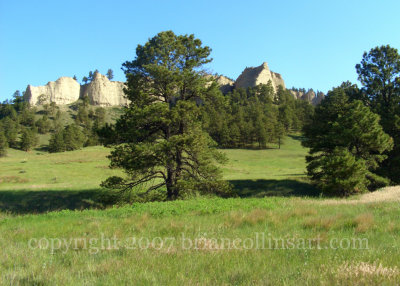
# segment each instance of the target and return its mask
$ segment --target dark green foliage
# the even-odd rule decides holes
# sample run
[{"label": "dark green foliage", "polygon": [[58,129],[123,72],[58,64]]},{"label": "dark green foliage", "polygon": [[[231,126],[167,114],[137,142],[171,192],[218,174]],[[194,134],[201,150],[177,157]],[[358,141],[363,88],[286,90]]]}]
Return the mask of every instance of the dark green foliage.
[{"label": "dark green foliage", "polygon": [[104,108],[100,107],[99,107],[95,109],[95,115],[94,113],[96,125],[100,127],[101,127],[105,124],[106,118],[106,110]]},{"label": "dark green foliage", "polygon": [[202,131],[200,119],[201,111],[197,104],[206,98],[207,93],[213,93],[212,89],[217,90],[216,84],[206,88],[208,79],[204,75],[201,69],[203,65],[211,61],[209,47],[203,47],[201,41],[192,35],[178,36],[169,31],[160,33],[146,43],[137,47],[135,60],[123,63],[123,69],[127,78],[127,85],[126,94],[131,102],[123,115],[114,126],[106,128],[102,133],[108,135],[104,142],[115,147],[110,156],[112,167],[123,168],[128,175],[127,179],[112,177],[102,184],[104,186],[126,190],[139,189],[148,193],[152,191],[164,191],[166,199],[174,199],[199,192],[206,193],[225,193],[228,189],[228,184],[221,180],[221,171],[213,164],[217,161],[223,163],[224,157],[214,147],[213,141],[206,133]]},{"label": "dark green foliage", "polygon": [[256,146],[260,148],[266,148],[268,143],[278,143],[289,131],[296,130],[300,130],[303,125],[308,122],[313,112],[314,107],[307,102],[294,99],[290,92],[281,88],[280,87],[275,95],[271,82],[266,85],[260,85],[254,88],[242,89],[236,89],[224,96],[218,91],[208,95],[205,100],[202,108],[203,112],[202,119],[203,123],[203,127],[210,135],[221,147],[230,148],[251,148]]},{"label": "dark green foliage", "polygon": [[29,106],[28,102],[24,101],[23,96],[18,89],[13,95],[12,104],[15,110],[19,113],[25,109],[27,109]]},{"label": "dark green foliage", "polygon": [[2,131],[0,127],[0,157],[4,157],[6,155],[7,151],[8,143],[3,131]]},{"label": "dark green foliage", "polygon": [[59,129],[54,133],[52,135],[49,144],[49,152],[56,152],[71,151],[79,149],[83,147],[87,139],[84,133],[82,132],[80,127],[74,124],[66,126],[64,129]]},{"label": "dark green foliage", "polygon": [[108,69],[107,74],[106,75],[109,80],[112,80],[114,76],[113,73],[112,69]]},{"label": "dark green foliage", "polygon": [[85,129],[84,129],[87,139],[85,143],[85,146],[93,146],[98,145],[100,144],[100,140],[98,134],[99,130],[105,126],[106,118],[106,110],[101,107],[97,107],[94,112],[91,109],[89,113],[89,118],[93,121],[90,121],[94,123],[90,126],[90,124],[85,126]]},{"label": "dark green foliage", "polygon": [[90,122],[89,113],[89,99],[86,95],[81,102],[78,107],[78,111],[76,117],[76,123],[87,128],[89,128],[91,124]]},{"label": "dark green foliage", "polygon": [[394,147],[392,151],[387,153],[388,157],[382,165],[380,172],[384,175],[389,176],[394,183],[400,183],[400,91],[400,57],[398,50],[387,45],[371,49],[368,53],[364,53],[363,58],[360,64],[356,65],[356,69],[363,87],[363,95],[364,101],[375,113],[379,114],[381,118],[380,122],[385,132],[391,136],[394,140]]},{"label": "dark green foliage", "polygon": [[0,104],[0,120],[4,118],[8,118],[15,121],[17,120],[17,113],[13,105],[7,102]]},{"label": "dark green foliage", "polygon": [[39,133],[41,134],[45,134],[49,132],[51,128],[51,123],[47,116],[45,115],[43,115],[43,117],[41,119],[37,120],[35,124],[37,128]]},{"label": "dark green foliage", "polygon": [[7,117],[0,121],[4,134],[8,143],[8,146],[14,148],[18,148],[18,141],[17,143],[18,138],[18,134],[19,126],[17,122],[11,119],[13,117]]},{"label": "dark green foliage", "polygon": [[60,129],[53,133],[52,135],[49,142],[49,152],[51,153],[62,152],[66,150],[64,142],[63,132],[64,133],[62,129]]},{"label": "dark green foliage", "polygon": [[49,114],[52,116],[56,116],[56,111],[60,111],[58,109],[58,107],[55,102],[51,102],[49,106]]},{"label": "dark green foliage", "polygon": [[38,141],[38,138],[36,133],[35,130],[28,128],[23,128],[21,134],[20,149],[24,151],[28,151],[32,149],[33,147],[37,145]]},{"label": "dark green foliage", "polygon": [[35,116],[36,110],[33,108],[25,108],[19,113],[18,118],[20,124],[24,126],[31,127],[35,126]]},{"label": "dark green foliage", "polygon": [[356,157],[345,148],[337,148],[323,156],[314,157],[312,161],[309,161],[308,170],[310,175],[312,175],[312,179],[317,183],[317,185],[325,195],[338,196],[345,196],[354,193],[360,193],[366,191],[366,187],[368,184],[367,176],[368,172],[365,164],[363,160],[357,160]]},{"label": "dark green foliage", "polygon": [[84,76],[82,79],[82,82],[85,84],[87,84],[89,80],[88,77]]},{"label": "dark green foliage", "polygon": [[341,86],[330,91],[325,99],[316,109],[311,122],[304,127],[304,137],[303,146],[311,148],[307,157],[308,167],[307,165],[308,174],[315,183],[327,194],[343,196],[384,185],[388,183],[386,179],[377,175],[376,171],[382,161],[386,158],[384,152],[392,149],[393,141],[382,129],[379,123],[379,116],[373,113],[359,100],[350,101],[346,93],[346,89]]},{"label": "dark green foliage", "polygon": [[78,126],[74,124],[66,126],[63,132],[63,136],[65,148],[66,151],[70,151],[75,150],[82,148],[86,139],[84,134]]}]

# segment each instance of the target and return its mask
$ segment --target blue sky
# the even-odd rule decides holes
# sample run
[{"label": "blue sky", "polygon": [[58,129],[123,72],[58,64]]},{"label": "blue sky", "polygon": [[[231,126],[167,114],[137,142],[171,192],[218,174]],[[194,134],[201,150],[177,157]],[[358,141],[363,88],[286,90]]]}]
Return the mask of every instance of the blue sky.
[{"label": "blue sky", "polygon": [[213,62],[208,66],[209,70],[235,79],[246,66],[257,66],[266,61],[272,70],[282,74],[287,86],[314,88],[325,92],[345,80],[358,82],[354,66],[361,60],[363,53],[378,45],[389,44],[393,47],[400,49],[400,1],[394,0],[278,1],[217,1],[199,0],[194,2],[177,0],[109,1],[0,0],[0,100],[10,98],[16,89],[24,90],[28,84],[43,85],[62,76],[77,76],[80,81],[90,70],[97,69],[104,74],[109,67],[114,70],[115,80],[125,80],[120,68],[123,61],[134,59],[136,46],[145,42],[160,31],[171,30],[178,34],[194,34],[212,49]]}]

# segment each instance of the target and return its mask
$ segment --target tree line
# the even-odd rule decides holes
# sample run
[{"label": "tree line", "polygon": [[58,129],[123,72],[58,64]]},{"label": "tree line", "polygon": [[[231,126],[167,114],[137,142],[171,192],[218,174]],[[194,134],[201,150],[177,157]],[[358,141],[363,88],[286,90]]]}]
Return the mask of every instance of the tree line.
[{"label": "tree line", "polygon": [[309,121],[313,113],[314,107],[308,102],[301,100],[296,100],[290,92],[281,87],[275,92],[272,86],[271,81],[267,84],[261,84],[255,87],[235,89],[231,92],[225,95],[217,91],[213,96],[207,96],[204,103],[201,107],[203,112],[201,118],[204,130],[217,142],[220,147],[227,148],[266,148],[268,144],[278,144],[279,148],[286,134],[292,131],[300,131],[303,126]]},{"label": "tree line", "polygon": [[76,114],[73,118],[73,121],[69,120],[70,114],[61,111],[60,109],[54,102],[50,103],[43,102],[42,109],[38,111],[36,107],[31,107],[28,103],[23,100],[23,95],[18,91],[14,93],[12,100],[7,100],[0,104],[0,156],[6,155],[7,147],[28,151],[37,146],[39,142],[39,135],[50,134],[50,139],[47,148],[49,152],[59,152],[75,150],[87,146],[99,145],[99,138],[96,131],[103,127],[106,121],[106,110],[101,107],[94,108],[89,105],[89,100],[87,97],[73,105],[69,107],[76,110]]}]

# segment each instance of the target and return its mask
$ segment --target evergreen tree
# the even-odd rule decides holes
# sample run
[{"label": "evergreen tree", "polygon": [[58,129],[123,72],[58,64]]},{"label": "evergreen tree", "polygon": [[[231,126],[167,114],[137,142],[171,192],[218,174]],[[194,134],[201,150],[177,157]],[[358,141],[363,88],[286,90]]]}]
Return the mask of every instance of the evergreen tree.
[{"label": "evergreen tree", "polygon": [[90,83],[92,81],[94,77],[94,73],[91,71],[89,71],[88,80]]},{"label": "evergreen tree", "polygon": [[15,121],[17,120],[17,113],[15,109],[12,104],[7,103],[3,103],[0,107],[0,119],[7,118],[8,118]]},{"label": "evergreen tree", "polygon": [[110,80],[112,80],[114,77],[112,69],[108,69],[107,74],[107,78]]},{"label": "evergreen tree", "polygon": [[34,126],[35,124],[35,114],[36,110],[33,108],[26,108],[22,110],[18,117],[19,121],[19,123],[25,126],[30,127]]},{"label": "evergreen tree", "polygon": [[37,120],[35,124],[37,128],[39,133],[41,134],[45,134],[49,132],[51,128],[51,123],[46,115],[43,115],[43,117],[41,119]]},{"label": "evergreen tree", "polygon": [[63,132],[63,137],[65,148],[66,151],[70,151],[79,149],[83,147],[86,140],[86,138],[84,134],[78,126],[74,124],[73,124],[66,126]]},{"label": "evergreen tree", "polygon": [[276,143],[278,144],[278,148],[281,149],[281,145],[284,143],[284,139],[286,135],[286,130],[285,126],[282,122],[278,121],[276,123],[275,129],[275,133]]},{"label": "evergreen tree", "polygon": [[0,157],[4,157],[6,155],[7,151],[8,150],[6,150],[8,146],[6,137],[5,137],[4,133],[0,130]]},{"label": "evergreen tree", "polygon": [[56,111],[59,111],[58,108],[57,104],[55,102],[51,102],[49,106],[49,113],[51,116],[55,116],[57,114]]},{"label": "evergreen tree", "polygon": [[[177,199],[186,193],[201,192],[224,193],[227,189],[227,184],[221,181],[221,172],[214,164],[215,160],[223,162],[223,155],[213,148],[214,144],[210,137],[202,131],[200,124],[200,107],[195,104],[207,94],[207,79],[201,69],[203,65],[209,62],[210,48],[202,46],[201,41],[192,35],[178,36],[171,31],[160,33],[143,45],[139,45],[136,50],[136,59],[123,63],[123,69],[127,78],[127,87],[125,91],[130,102],[129,106],[112,130],[105,131],[102,133],[112,135],[105,139],[115,147],[110,156],[112,167],[119,167],[124,169],[128,175],[127,179],[112,176],[102,186],[131,190],[137,187],[148,192],[165,188],[167,199]],[[208,88],[217,88],[214,84]]]},{"label": "evergreen tree", "polygon": [[62,152],[66,150],[66,147],[64,143],[64,137],[63,135],[64,133],[62,129],[60,129],[53,133],[49,141],[49,152],[52,153],[58,152]]},{"label": "evergreen tree", "polygon": [[76,123],[81,125],[84,126],[88,126],[89,124],[89,115],[88,110],[84,102],[83,104],[79,105],[78,110],[76,117]]},{"label": "evergreen tree", "polygon": [[34,130],[32,130],[28,128],[23,128],[22,130],[20,146],[21,150],[26,151],[28,151],[32,149],[37,144],[38,140],[38,138]]},{"label": "evergreen tree", "polygon": [[58,110],[55,116],[53,121],[53,125],[52,130],[55,131],[59,130],[63,128],[62,119],[61,121],[62,114],[60,110]]},{"label": "evergreen tree", "polygon": [[18,148],[18,126],[17,122],[16,122],[9,117],[7,117],[2,120],[2,125],[4,132],[4,134],[8,143],[8,146],[12,148]]},{"label": "evergreen tree", "polygon": [[82,82],[85,84],[87,84],[89,82],[89,78],[85,76],[82,78]]},{"label": "evergreen tree", "polygon": [[311,122],[304,127],[304,137],[303,145],[310,148],[309,155],[306,159],[308,164],[307,168],[309,177],[326,193],[340,195],[347,195],[382,186],[388,183],[386,179],[377,175],[376,171],[379,165],[386,157],[384,153],[392,148],[392,140],[382,129],[379,123],[379,116],[373,113],[358,100],[350,101],[345,91],[341,86],[329,92],[327,96],[317,108]]},{"label": "evergreen tree", "polygon": [[388,157],[381,165],[381,173],[389,177],[395,183],[400,183],[400,124],[398,123],[400,120],[400,56],[398,50],[387,45],[371,49],[368,53],[364,53],[363,58],[360,64],[356,65],[356,69],[360,80],[363,85],[364,100],[372,109],[376,113],[380,115],[380,122],[385,132],[391,136],[394,140],[394,147],[392,151],[387,153]]}]

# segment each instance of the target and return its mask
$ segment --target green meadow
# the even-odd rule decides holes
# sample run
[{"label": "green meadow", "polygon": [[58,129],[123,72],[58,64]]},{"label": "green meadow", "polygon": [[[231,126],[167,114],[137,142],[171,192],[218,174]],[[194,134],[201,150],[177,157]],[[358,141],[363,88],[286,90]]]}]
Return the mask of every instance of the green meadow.
[{"label": "green meadow", "polygon": [[363,196],[346,199],[322,199],[305,177],[305,155],[307,150],[301,147],[301,138],[294,135],[288,137],[280,150],[273,146],[265,150],[223,150],[230,160],[223,168],[226,179],[232,183],[237,197],[228,199],[204,197],[168,202],[135,203],[113,207],[116,195],[99,187],[102,180],[121,171],[109,169],[107,155],[110,150],[102,147],[92,147],[70,152],[50,154],[39,149],[31,152],[23,152],[10,149],[7,157],[0,159],[0,285],[315,285],[397,285],[400,280],[400,210],[398,201],[379,199],[379,194],[386,198],[388,191],[377,191],[367,201]]}]

